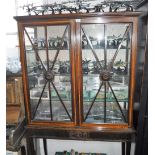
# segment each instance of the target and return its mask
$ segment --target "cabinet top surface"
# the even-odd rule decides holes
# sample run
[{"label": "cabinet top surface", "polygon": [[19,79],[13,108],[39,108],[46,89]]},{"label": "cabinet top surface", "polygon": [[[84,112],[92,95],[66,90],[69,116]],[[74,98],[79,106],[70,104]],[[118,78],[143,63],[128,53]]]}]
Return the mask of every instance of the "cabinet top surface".
[{"label": "cabinet top surface", "polygon": [[64,14],[56,14],[52,15],[54,14],[48,15],[37,15],[21,16],[15,16],[14,19],[16,19],[18,21],[24,21],[39,20],[44,20],[56,18],[60,18],[61,20],[61,18],[74,19],[78,18],[91,17],[102,17],[100,16],[109,17],[136,17],[141,16],[145,13],[141,12],[116,12],[118,13],[114,12],[104,12],[102,13],[80,13]]}]

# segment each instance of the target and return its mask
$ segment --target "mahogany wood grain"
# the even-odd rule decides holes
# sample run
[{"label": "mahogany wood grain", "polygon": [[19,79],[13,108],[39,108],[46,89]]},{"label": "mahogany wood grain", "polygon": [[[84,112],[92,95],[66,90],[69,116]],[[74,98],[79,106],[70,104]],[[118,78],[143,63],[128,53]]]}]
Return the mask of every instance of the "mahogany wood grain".
[{"label": "mahogany wood grain", "polygon": [[7,106],[6,109],[6,123],[9,124],[18,124],[19,120],[20,112],[20,105],[16,105],[18,106]]},{"label": "mahogany wood grain", "polygon": [[[56,15],[34,16],[26,16],[14,17],[18,22],[19,39],[20,47],[20,51],[22,67],[25,101],[28,123],[29,126],[37,127],[41,127],[45,126],[49,128],[52,127],[74,127],[83,128],[87,127],[91,129],[92,128],[98,131],[106,128],[115,129],[121,129],[125,130],[128,128],[132,128],[133,116],[133,108],[135,84],[135,72],[137,45],[137,37],[138,21],[138,17],[143,13],[139,12],[127,12],[123,13],[106,13],[74,14]],[[82,47],[81,42],[81,24],[87,24],[89,23],[131,23],[133,28],[132,35],[131,64],[130,68],[131,68],[130,74],[129,97],[130,102],[129,105],[129,117],[128,124],[109,124],[85,123],[83,113],[83,88],[82,83],[83,85],[82,70],[82,55],[81,51]],[[39,26],[48,26],[50,25],[70,25],[70,35],[71,39],[70,46],[70,57],[71,67],[72,101],[72,112],[73,122],[36,121],[31,120],[31,112],[30,97],[28,85],[27,69],[26,68],[27,64],[26,63],[25,44],[24,35],[24,28],[28,26],[28,27]]]}]

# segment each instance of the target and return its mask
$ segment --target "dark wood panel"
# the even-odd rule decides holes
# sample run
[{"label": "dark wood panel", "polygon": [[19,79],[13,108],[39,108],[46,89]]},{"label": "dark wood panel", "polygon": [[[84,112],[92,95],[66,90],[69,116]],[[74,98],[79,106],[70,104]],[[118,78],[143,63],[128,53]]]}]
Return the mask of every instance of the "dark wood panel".
[{"label": "dark wood panel", "polygon": [[16,19],[18,21],[25,21],[23,22],[29,21],[44,20],[50,20],[52,18],[58,18],[62,19],[60,18],[66,19],[75,18],[90,17],[96,16],[98,17],[103,16],[107,16],[111,17],[112,16],[116,17],[121,16],[121,17],[123,16],[128,17],[133,16],[131,17],[142,15],[142,12],[129,12],[111,13],[106,12],[102,13],[97,13],[81,14],[83,13],[79,14],[81,13],[77,14],[62,14],[52,15],[48,15],[40,16],[42,15],[34,16],[36,15],[32,16],[17,16],[13,18]]},{"label": "dark wood panel", "polygon": [[[144,50],[145,54],[145,61],[143,67],[143,74],[141,90],[140,102],[139,113],[137,127],[136,147],[135,151],[135,155],[147,155],[148,153],[148,35],[146,31],[145,36],[146,36],[145,41],[145,46]],[[146,28],[147,26],[147,16],[144,20],[146,21]]]},{"label": "dark wood panel", "polygon": [[131,129],[114,129],[116,130],[110,129],[112,130],[107,129],[99,130],[87,128],[60,128],[62,127],[56,128],[44,128],[38,127],[34,128],[32,125],[32,127],[28,127],[26,130],[26,136],[30,137],[39,138],[59,139],[63,139],[78,140],[89,140],[110,141],[132,141],[134,140],[135,130]]}]

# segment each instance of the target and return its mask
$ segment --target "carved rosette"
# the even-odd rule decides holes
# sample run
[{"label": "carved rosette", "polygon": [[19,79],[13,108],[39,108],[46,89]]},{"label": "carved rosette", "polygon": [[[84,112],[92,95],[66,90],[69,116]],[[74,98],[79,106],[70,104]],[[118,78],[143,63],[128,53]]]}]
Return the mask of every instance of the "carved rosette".
[{"label": "carved rosette", "polygon": [[110,72],[106,70],[100,73],[100,80],[103,81],[109,81],[111,78],[112,77]]},{"label": "carved rosette", "polygon": [[44,73],[44,78],[48,81],[53,81],[54,79],[54,72],[50,70],[46,71]]}]

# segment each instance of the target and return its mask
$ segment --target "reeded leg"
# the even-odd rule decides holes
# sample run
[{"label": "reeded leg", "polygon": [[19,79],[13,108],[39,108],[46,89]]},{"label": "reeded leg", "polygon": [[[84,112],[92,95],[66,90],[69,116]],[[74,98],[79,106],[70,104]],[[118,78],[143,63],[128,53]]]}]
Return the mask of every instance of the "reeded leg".
[{"label": "reeded leg", "polygon": [[26,151],[25,146],[22,146],[21,149],[21,155],[26,155]]},{"label": "reeded leg", "polygon": [[26,138],[27,148],[27,155],[36,155],[36,151],[35,153],[33,138],[32,137],[28,137]]},{"label": "reeded leg", "polygon": [[49,155],[47,153],[47,141],[44,137],[43,139],[43,141],[44,151],[45,155]]},{"label": "reeded leg", "polygon": [[131,142],[126,142],[126,155],[130,155],[131,147]]},{"label": "reeded leg", "polygon": [[122,155],[125,155],[125,142],[122,142]]}]

